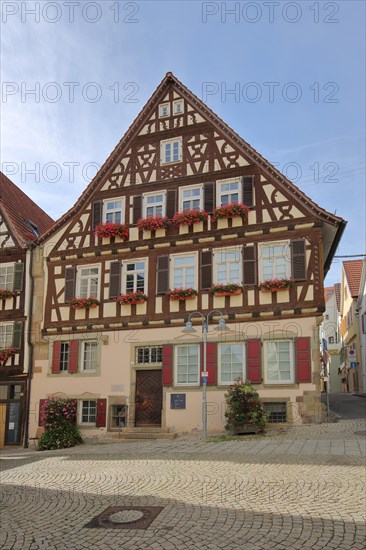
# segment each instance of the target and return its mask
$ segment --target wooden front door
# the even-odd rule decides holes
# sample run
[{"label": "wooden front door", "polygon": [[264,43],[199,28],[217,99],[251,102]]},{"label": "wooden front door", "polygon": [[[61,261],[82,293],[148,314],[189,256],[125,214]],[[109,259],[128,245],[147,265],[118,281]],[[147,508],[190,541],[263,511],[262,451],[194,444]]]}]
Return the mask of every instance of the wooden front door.
[{"label": "wooden front door", "polygon": [[146,371],[136,371],[136,384],[135,407],[135,424],[137,427],[142,426],[161,426],[162,400],[162,370],[148,370]]}]

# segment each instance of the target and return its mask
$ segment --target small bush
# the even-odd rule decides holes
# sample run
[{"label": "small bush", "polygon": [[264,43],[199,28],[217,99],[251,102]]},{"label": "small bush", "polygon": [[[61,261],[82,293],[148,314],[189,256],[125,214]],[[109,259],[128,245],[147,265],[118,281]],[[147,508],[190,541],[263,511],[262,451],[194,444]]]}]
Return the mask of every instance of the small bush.
[{"label": "small bush", "polygon": [[45,429],[44,433],[41,435],[38,446],[38,450],[48,450],[66,448],[78,445],[83,442],[81,435],[76,424],[77,408],[77,400],[67,399],[49,398],[42,403],[40,414],[40,420],[41,424]]},{"label": "small bush", "polygon": [[245,426],[254,426],[263,431],[268,421],[268,414],[264,410],[258,394],[249,381],[237,380],[234,385],[231,385],[225,396],[227,407],[225,414],[227,421],[224,429],[234,431],[238,428]]}]

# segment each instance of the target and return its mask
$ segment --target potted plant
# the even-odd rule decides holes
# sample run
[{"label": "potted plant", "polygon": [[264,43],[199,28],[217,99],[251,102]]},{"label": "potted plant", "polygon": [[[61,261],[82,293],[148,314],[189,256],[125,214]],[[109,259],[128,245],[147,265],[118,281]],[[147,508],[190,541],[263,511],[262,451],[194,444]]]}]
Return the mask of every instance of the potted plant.
[{"label": "potted plant", "polygon": [[116,298],[115,299],[119,304],[124,305],[132,305],[144,303],[148,298],[147,294],[146,296],[142,291],[138,291],[134,292],[129,292],[125,294],[122,294]]},{"label": "potted plant", "polygon": [[242,286],[238,283],[230,283],[226,284],[219,284],[213,285],[210,289],[210,294],[214,295],[215,296],[223,296],[238,295],[242,293]]},{"label": "potted plant", "polygon": [[138,229],[145,231],[155,231],[159,229],[167,229],[171,223],[168,217],[154,216],[156,217],[152,217],[142,218],[137,221],[137,225]]},{"label": "potted plant", "polygon": [[282,278],[280,279],[276,278],[272,279],[268,279],[260,283],[259,286],[262,291],[267,291],[274,292],[292,287],[295,281],[295,279],[291,277],[292,278]]},{"label": "potted plant", "polygon": [[229,431],[233,434],[248,433],[255,433],[263,431],[268,421],[268,414],[264,410],[258,394],[248,380],[244,381],[239,379],[230,387],[225,396],[227,407],[225,412],[226,422],[225,429]]},{"label": "potted plant", "polygon": [[77,298],[75,297],[69,302],[70,306],[74,309],[80,309],[93,308],[98,306],[99,304],[99,300],[98,300],[94,297],[82,298]]},{"label": "potted plant", "polygon": [[112,223],[106,222],[108,223],[102,223],[97,226],[95,230],[95,235],[99,238],[111,238],[118,237],[123,240],[127,240],[129,236],[129,229],[126,224]]},{"label": "potted plant", "polygon": [[1,366],[5,366],[9,358],[13,357],[15,354],[17,350],[14,348],[4,348],[0,349],[0,364]]},{"label": "potted plant", "polygon": [[13,297],[15,297],[17,294],[17,292],[12,290],[4,289],[0,289],[0,299],[7,299]]},{"label": "potted plant", "polygon": [[248,220],[248,216],[249,208],[243,203],[232,203],[227,205],[223,205],[215,209],[212,214],[212,220],[215,221],[219,219],[231,219],[238,216],[242,217],[245,224]]},{"label": "potted plant", "polygon": [[203,222],[208,220],[208,213],[203,210],[199,209],[200,210],[185,210],[181,212],[176,212],[173,218],[172,222],[177,226],[191,226],[197,223]]},{"label": "potted plant", "polygon": [[198,295],[198,291],[192,288],[175,288],[171,290],[169,290],[166,294],[171,298],[169,299],[173,301],[177,300],[182,301],[189,299],[193,299],[196,296]]}]

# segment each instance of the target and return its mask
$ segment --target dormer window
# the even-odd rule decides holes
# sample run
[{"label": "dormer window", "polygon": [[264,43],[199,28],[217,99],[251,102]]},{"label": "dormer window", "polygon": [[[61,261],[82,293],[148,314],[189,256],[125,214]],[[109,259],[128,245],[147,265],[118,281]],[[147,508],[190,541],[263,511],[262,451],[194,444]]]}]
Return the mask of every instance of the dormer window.
[{"label": "dormer window", "polygon": [[38,238],[40,234],[38,227],[35,223],[30,220],[28,220],[28,225],[30,228],[33,234],[36,238]]},{"label": "dormer window", "polygon": [[183,100],[177,100],[173,102],[173,113],[174,115],[178,115],[183,113]]},{"label": "dormer window", "polygon": [[170,114],[170,104],[168,103],[164,103],[159,106],[159,117],[161,118],[168,117]]}]

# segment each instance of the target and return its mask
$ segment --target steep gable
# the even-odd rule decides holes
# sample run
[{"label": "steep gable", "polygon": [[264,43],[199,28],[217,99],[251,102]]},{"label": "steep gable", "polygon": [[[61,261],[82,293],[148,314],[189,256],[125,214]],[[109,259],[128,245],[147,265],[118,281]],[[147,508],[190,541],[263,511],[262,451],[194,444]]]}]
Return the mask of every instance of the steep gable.
[{"label": "steep gable", "polygon": [[357,298],[359,294],[363,263],[363,260],[355,260],[351,261],[344,261],[343,263],[346,279],[350,293],[352,298]]}]

